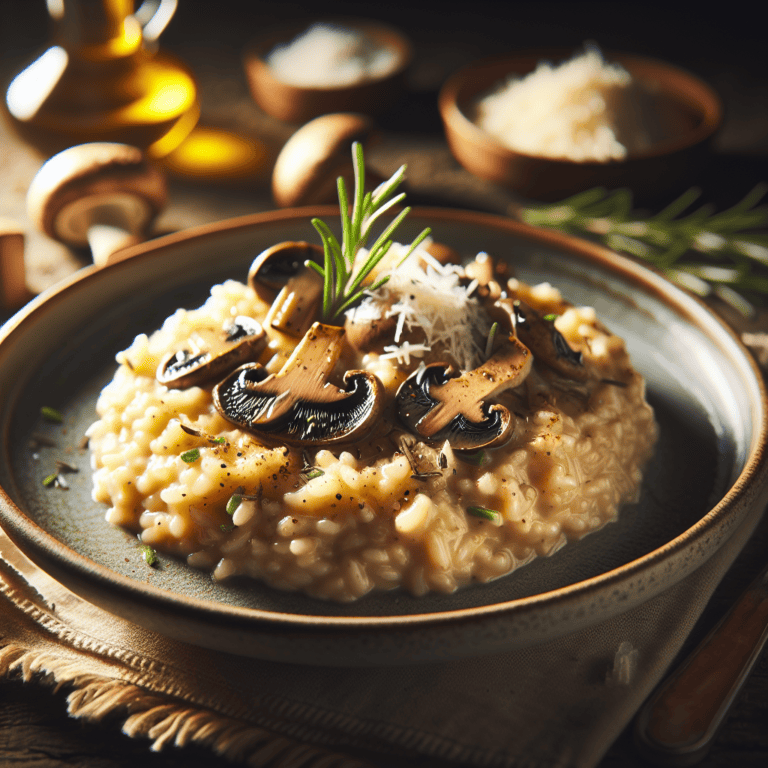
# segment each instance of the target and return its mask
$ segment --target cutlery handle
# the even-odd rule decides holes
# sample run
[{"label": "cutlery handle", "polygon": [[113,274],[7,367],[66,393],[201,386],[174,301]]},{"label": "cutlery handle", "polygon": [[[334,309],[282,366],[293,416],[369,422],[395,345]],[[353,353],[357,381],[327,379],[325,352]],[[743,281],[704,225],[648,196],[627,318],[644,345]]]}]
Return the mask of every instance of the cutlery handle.
[{"label": "cutlery handle", "polygon": [[728,612],[677,670],[663,682],[639,712],[635,724],[635,742],[642,753],[656,763],[668,765],[692,765],[704,757],[718,728],[761,652],[768,638],[768,567],[753,582]]}]

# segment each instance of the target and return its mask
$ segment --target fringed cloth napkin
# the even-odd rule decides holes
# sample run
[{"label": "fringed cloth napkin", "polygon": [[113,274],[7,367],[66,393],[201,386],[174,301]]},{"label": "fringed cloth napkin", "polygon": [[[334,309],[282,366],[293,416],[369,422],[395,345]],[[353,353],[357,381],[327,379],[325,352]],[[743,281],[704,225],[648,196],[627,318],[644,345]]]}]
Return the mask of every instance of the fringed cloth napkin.
[{"label": "fringed cloth napkin", "polygon": [[109,716],[109,728],[117,721],[128,736],[146,739],[151,749],[196,743],[237,764],[278,768],[351,768],[364,765],[393,766],[409,759],[427,758],[450,765],[520,768],[587,767],[598,762],[663,675],[724,574],[756,525],[755,513],[708,563],[660,596],[603,624],[524,650],[454,662],[400,667],[339,669],[272,663],[206,650],[162,637],[107,613],[78,598],[31,563],[0,530],[0,676],[16,676],[69,690],[68,706],[71,716],[97,722]]}]

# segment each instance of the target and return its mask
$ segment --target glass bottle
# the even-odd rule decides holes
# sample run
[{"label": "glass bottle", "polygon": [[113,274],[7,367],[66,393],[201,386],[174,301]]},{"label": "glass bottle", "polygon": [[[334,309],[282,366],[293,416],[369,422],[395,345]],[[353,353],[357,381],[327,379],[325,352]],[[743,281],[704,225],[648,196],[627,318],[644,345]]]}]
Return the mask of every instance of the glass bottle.
[{"label": "glass bottle", "polygon": [[146,0],[136,9],[133,0],[47,0],[47,8],[53,23],[51,46],[12,80],[6,94],[6,106],[12,122],[23,137],[47,156],[74,144],[95,141],[117,141],[141,147],[151,157],[162,157],[177,147],[197,123],[200,113],[194,77],[183,63],[158,49],[158,39],[176,9],[177,0]]}]

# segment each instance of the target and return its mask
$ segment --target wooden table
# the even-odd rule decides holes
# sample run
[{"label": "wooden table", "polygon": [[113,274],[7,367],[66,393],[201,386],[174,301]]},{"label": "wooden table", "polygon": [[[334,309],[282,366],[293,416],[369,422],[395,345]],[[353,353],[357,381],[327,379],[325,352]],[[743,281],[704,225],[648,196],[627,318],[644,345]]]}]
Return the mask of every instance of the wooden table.
[{"label": "wooden table", "polygon": [[[403,28],[416,43],[417,59],[409,95],[401,106],[382,121],[386,138],[372,159],[386,170],[408,161],[412,186],[436,203],[448,203],[471,192],[476,208],[493,207],[495,190],[459,169],[444,143],[436,107],[436,90],[449,72],[465,61],[515,48],[554,45],[577,47],[587,38],[604,47],[654,55],[691,69],[717,87],[726,102],[727,119],[709,163],[690,182],[704,189],[703,199],[721,207],[735,202],[758,181],[768,181],[768,66],[755,21],[739,1],[708,16],[704,8],[688,13],[669,3],[604,4],[541,2],[446,2],[436,14],[432,3],[414,1],[407,3],[325,3],[324,13],[366,15],[388,20]],[[47,768],[76,765],[86,768],[124,768],[138,764],[150,768],[212,768],[225,764],[199,749],[169,750],[160,756],[148,752],[146,744],[123,737],[115,724],[87,725],[67,718],[64,692],[53,695],[47,687],[3,680],[0,684],[0,766]],[[208,4],[205,8],[184,0],[161,42],[187,61],[199,78],[204,122],[262,138],[274,153],[293,129],[266,118],[250,101],[238,57],[244,45],[260,28],[294,11],[276,2]],[[172,178],[170,205],[157,224],[162,232],[272,208],[267,182],[268,163],[263,175],[244,185],[203,184]],[[768,762],[768,659],[761,659],[702,766],[765,766]],[[4,3],[0,9],[0,79],[3,83],[47,41],[45,4],[41,1]],[[15,218],[29,228],[24,209],[25,189],[43,159],[1,125],[0,134],[0,216]],[[703,636],[760,568],[768,547],[768,523],[764,522],[716,593],[690,639],[690,645]],[[26,252],[30,286],[40,291],[81,266],[84,258],[29,230]],[[627,733],[609,751],[599,768],[646,766],[635,751]],[[432,182],[439,169],[440,187]]]}]

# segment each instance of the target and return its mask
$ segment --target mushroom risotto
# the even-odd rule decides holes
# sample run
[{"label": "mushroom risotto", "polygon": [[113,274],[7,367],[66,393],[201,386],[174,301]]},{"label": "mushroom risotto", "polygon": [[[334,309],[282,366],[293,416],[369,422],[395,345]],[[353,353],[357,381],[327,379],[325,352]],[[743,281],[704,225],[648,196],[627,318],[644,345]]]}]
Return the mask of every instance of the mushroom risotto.
[{"label": "mushroom risotto", "polygon": [[246,283],[230,280],[214,287],[202,308],[175,311],[152,335],[140,335],[117,358],[119,367],[97,402],[98,419],[88,431],[94,474],[94,498],[109,505],[107,521],[137,531],[144,545],[185,557],[190,565],[211,570],[216,580],[236,575],[256,577],[275,587],[341,601],[355,600],[373,589],[405,588],[416,595],[494,579],[615,519],[620,505],[638,497],[642,467],[652,450],[657,432],[641,376],[632,369],[623,341],[603,327],[592,309],[572,306],[548,283],[529,287],[507,272],[506,264],[483,252],[461,267],[449,250],[425,239],[407,248],[387,242],[380,261],[359,235],[352,259],[352,292],[334,294],[326,275],[343,273],[336,287],[351,279],[327,255],[337,245],[323,229],[324,249],[304,243],[281,243],[256,257]]}]

